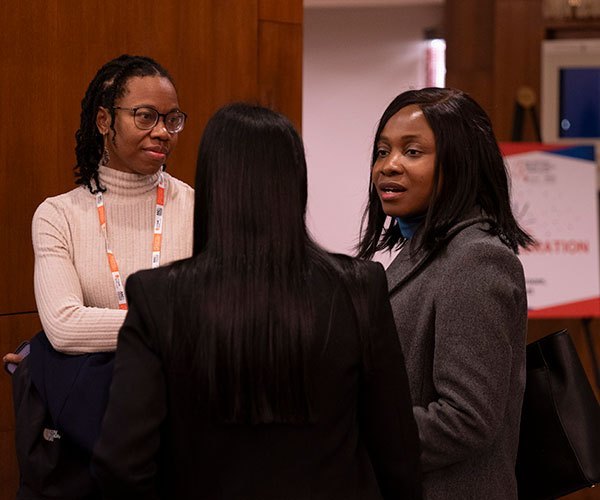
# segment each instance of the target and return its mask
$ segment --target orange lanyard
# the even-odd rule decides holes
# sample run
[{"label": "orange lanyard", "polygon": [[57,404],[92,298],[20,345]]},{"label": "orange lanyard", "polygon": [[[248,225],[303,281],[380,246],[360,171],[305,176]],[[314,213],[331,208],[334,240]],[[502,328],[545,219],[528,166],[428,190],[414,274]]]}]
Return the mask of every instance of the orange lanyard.
[{"label": "orange lanyard", "polygon": [[[104,240],[109,266],[113,279],[116,294],[119,305],[119,309],[128,310],[124,287],[120,274],[117,261],[109,245],[107,232],[106,211],[102,192],[96,193],[96,204],[101,228]],[[156,198],[155,219],[153,231],[153,235],[151,265],[152,269],[158,267],[160,263],[162,240],[162,231],[165,200],[165,186],[164,175],[160,171]]]}]

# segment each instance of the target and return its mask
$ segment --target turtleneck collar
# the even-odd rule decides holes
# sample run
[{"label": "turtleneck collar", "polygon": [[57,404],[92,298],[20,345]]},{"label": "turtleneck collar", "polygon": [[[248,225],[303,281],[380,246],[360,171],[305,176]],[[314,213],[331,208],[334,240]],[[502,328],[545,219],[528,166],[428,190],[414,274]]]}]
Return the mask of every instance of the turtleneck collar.
[{"label": "turtleneck collar", "polygon": [[132,196],[141,195],[153,190],[158,186],[159,178],[159,172],[151,175],[144,175],[119,171],[105,166],[99,166],[99,174],[100,184],[107,189],[107,194],[121,196]]},{"label": "turtleneck collar", "polygon": [[406,239],[411,239],[420,226],[424,220],[427,214],[422,214],[418,215],[406,217],[395,217],[396,221],[400,229],[402,236]]}]

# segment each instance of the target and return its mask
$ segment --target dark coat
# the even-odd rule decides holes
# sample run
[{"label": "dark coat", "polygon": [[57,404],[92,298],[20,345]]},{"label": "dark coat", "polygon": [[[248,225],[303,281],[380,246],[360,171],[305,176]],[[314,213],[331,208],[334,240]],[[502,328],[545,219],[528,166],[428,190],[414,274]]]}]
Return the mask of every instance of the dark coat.
[{"label": "dark coat", "polygon": [[315,271],[312,275],[318,332],[314,363],[312,405],[317,417],[316,423],[309,425],[226,425],[213,423],[207,415],[206,403],[198,398],[198,391],[190,381],[169,368],[169,349],[163,348],[170,325],[166,311],[169,267],[137,273],[129,278],[127,284],[129,312],[119,335],[113,382],[107,411],[93,461],[93,470],[108,498],[161,498],[293,500],[323,499],[352,500],[420,498],[419,447],[403,360],[388,299],[384,270],[379,264],[363,263],[360,269],[367,279],[370,313],[376,319],[369,331],[371,362],[368,369],[364,361],[367,354],[359,338],[351,300],[337,278],[333,279]]},{"label": "dark coat", "polygon": [[107,403],[113,368],[114,352],[94,353],[75,355],[60,353],[53,348],[43,330],[31,340],[31,353],[28,357],[31,379],[48,409],[51,418],[60,434],[64,434],[76,445],[91,454],[95,442],[99,434],[102,420]]},{"label": "dark coat", "polygon": [[525,379],[525,354],[527,310],[525,281],[521,264],[514,252],[494,236],[485,231],[488,226],[483,218],[477,217],[458,224],[452,229],[438,251],[411,253],[409,244],[404,248],[387,270],[390,298],[405,358],[422,449],[422,462],[424,474],[424,498],[429,499],[488,499],[508,500],[518,498],[514,470],[518,443],[520,416]]},{"label": "dark coat", "polygon": [[18,499],[26,500],[51,498],[89,500],[101,497],[89,470],[93,444],[98,435],[107,400],[112,373],[113,353],[98,353],[73,356],[60,353],[54,350],[48,341],[44,332],[40,332],[30,342],[31,352],[19,365],[13,376],[13,396],[16,423],[15,440],[20,476]]}]

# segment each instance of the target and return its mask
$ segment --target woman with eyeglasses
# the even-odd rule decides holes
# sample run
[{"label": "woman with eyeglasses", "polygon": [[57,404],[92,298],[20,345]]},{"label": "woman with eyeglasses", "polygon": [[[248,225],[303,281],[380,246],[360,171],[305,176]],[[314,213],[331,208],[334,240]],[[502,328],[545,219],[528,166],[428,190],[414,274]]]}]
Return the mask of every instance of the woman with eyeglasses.
[{"label": "woman with eyeglasses", "polygon": [[105,64],[92,81],[82,102],[81,123],[76,135],[76,183],[81,187],[44,201],[33,216],[32,233],[35,256],[35,295],[41,321],[48,339],[57,351],[72,354],[112,351],[116,348],[117,333],[124,320],[127,307],[122,287],[129,275],[140,269],[154,267],[191,255],[193,192],[191,188],[162,170],[175,147],[187,116],[180,109],[176,90],[166,70],[149,58],[124,55]]},{"label": "woman with eyeglasses", "polygon": [[110,400],[92,465],[106,498],[141,499],[347,500],[414,499],[421,497],[418,438],[412,413],[403,359],[387,295],[385,274],[381,265],[326,253],[311,239],[306,230],[307,173],[302,141],[284,116],[257,106],[235,103],[220,110],[207,124],[198,154],[193,257],[159,269],[135,273],[126,285],[131,307],[119,336]]},{"label": "woman with eyeglasses", "polygon": [[[35,297],[45,337],[37,336],[32,342],[32,354],[23,365],[28,365],[35,386],[50,409],[51,422],[44,424],[60,437],[42,444],[60,448],[67,460],[87,468],[94,437],[102,417],[102,405],[97,403],[107,398],[111,367],[101,376],[84,377],[91,358],[71,355],[112,352],[116,349],[118,333],[127,313],[124,285],[129,275],[141,269],[156,267],[191,255],[192,243],[193,189],[164,171],[165,163],[175,148],[187,116],[181,111],[176,90],[171,77],[163,67],[148,57],[122,55],[101,67],[89,85],[81,104],[81,121],[76,136],[75,190],[44,200],[35,213],[32,225],[32,235],[35,257]],[[42,489],[45,494],[77,498],[95,498],[97,494],[87,471],[72,465],[77,471],[60,478],[60,472],[47,471],[43,486],[37,471],[28,469],[27,455],[19,454],[22,475],[20,495],[27,498]],[[82,436],[63,429],[72,424],[84,428]],[[75,395],[78,383],[83,397],[80,406]],[[39,364],[54,367],[52,373],[43,372]],[[47,348],[44,360],[40,362],[40,348]],[[56,385],[73,388],[61,394]],[[17,428],[17,448],[21,436]],[[41,369],[43,377],[37,378]]]}]

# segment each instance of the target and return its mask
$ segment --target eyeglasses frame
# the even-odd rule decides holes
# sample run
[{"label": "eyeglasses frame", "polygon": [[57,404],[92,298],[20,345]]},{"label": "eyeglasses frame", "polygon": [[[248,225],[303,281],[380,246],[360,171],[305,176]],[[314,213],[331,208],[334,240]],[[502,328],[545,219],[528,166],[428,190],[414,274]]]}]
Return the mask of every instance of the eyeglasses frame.
[{"label": "eyeglasses frame", "polygon": [[[133,108],[123,107],[117,106],[113,106],[112,109],[119,110],[125,110],[133,112],[134,123],[138,129],[143,130],[152,130],[159,122],[162,117],[164,125],[168,133],[173,134],[178,133],[182,131],[185,125],[187,118],[187,114],[180,110],[168,111],[170,112],[164,114],[159,112],[154,108],[150,106],[141,106]],[[150,109],[156,112],[157,116],[155,123],[151,127],[145,128],[140,127],[136,121],[135,118],[137,111],[141,109]],[[181,113],[184,117],[183,123],[181,129],[175,132],[169,131],[166,124],[166,116],[174,112]]]}]

